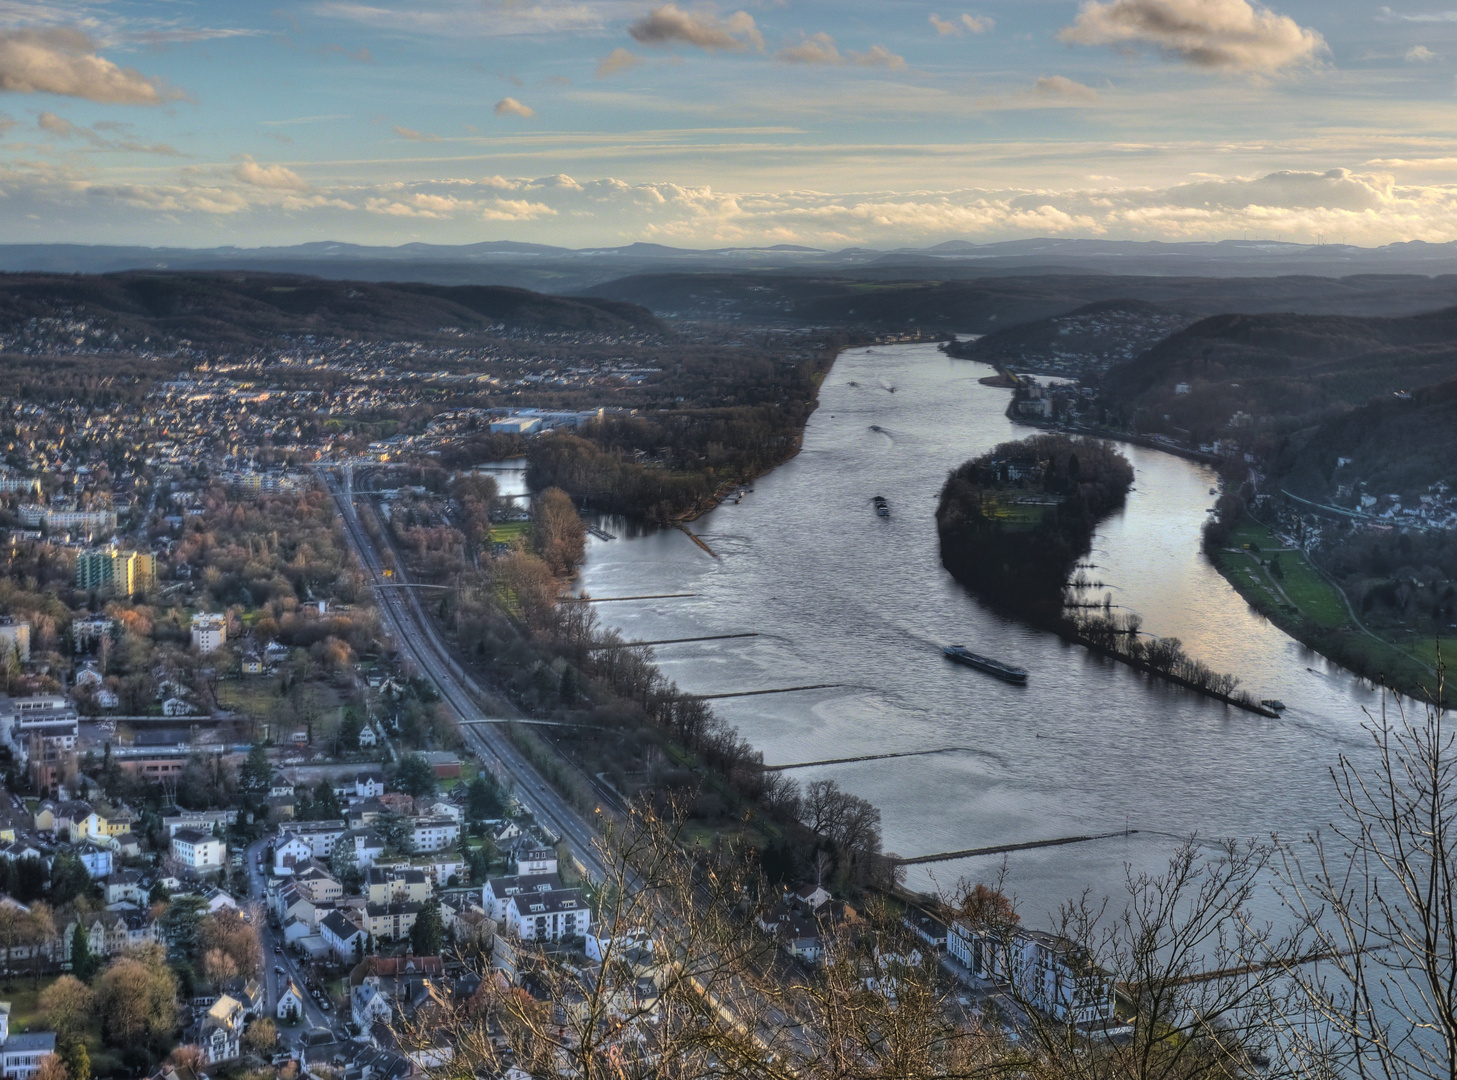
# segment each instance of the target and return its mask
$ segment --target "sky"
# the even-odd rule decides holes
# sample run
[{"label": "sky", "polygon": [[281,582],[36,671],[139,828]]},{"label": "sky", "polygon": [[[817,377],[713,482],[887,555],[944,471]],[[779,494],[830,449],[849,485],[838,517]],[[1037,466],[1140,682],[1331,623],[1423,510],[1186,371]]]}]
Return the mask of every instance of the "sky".
[{"label": "sky", "polygon": [[1457,240],[1457,0],[1280,0],[1271,8],[1241,0],[796,0],[723,3],[640,0],[0,0],[0,241],[253,247],[328,240],[383,245],[513,240],[585,248],[643,241],[700,248],[796,244],[822,248],[922,246],[955,239],[984,242],[1043,236],[1175,241],[1255,238],[1371,244]]}]

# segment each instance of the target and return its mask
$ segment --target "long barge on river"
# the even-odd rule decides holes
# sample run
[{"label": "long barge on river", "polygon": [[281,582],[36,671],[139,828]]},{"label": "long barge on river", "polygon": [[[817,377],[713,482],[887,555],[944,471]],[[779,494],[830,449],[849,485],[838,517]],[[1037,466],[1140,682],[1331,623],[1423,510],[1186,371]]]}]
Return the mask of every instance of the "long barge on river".
[{"label": "long barge on river", "polygon": [[1019,685],[1026,685],[1029,673],[1024,669],[972,652],[963,645],[948,645],[943,647],[943,652],[950,660],[975,668],[1007,682]]}]

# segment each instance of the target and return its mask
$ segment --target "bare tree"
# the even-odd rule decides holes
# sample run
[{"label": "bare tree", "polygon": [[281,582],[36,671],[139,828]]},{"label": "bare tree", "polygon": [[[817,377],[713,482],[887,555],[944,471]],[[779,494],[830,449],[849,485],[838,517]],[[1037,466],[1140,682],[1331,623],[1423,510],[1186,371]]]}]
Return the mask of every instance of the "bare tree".
[{"label": "bare tree", "polygon": [[[1341,1068],[1361,1077],[1410,1078],[1457,1077],[1457,751],[1454,728],[1444,710],[1431,704],[1420,708],[1398,699],[1367,724],[1375,759],[1366,765],[1342,754],[1333,772],[1343,816],[1332,829],[1334,841],[1317,834],[1302,849],[1288,848],[1279,883],[1287,903],[1304,922],[1308,953],[1319,960],[1291,972],[1300,996],[1288,1024],[1290,1055],[1313,1074]],[[1444,671],[1440,664],[1435,701],[1443,701]]]}]

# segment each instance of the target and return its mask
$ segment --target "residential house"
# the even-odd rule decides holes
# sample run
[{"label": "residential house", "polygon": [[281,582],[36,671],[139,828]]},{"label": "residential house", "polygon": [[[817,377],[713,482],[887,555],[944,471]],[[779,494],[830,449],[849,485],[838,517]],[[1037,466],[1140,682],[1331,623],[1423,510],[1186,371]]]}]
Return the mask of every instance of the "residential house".
[{"label": "residential house", "polygon": [[281,773],[275,773],[270,781],[269,796],[294,796],[296,785]]},{"label": "residential house", "polygon": [[296,865],[313,860],[313,846],[304,839],[284,833],[274,845],[274,857],[273,874],[281,876],[291,876]]},{"label": "residential house", "polygon": [[171,839],[171,854],[183,865],[195,871],[211,871],[223,867],[226,861],[226,843],[209,832],[188,828],[177,830]]},{"label": "residential house", "polygon": [[296,866],[293,876],[293,886],[316,903],[335,901],[343,897],[343,886],[323,865],[316,860],[311,859],[301,867]]},{"label": "residential house", "polygon": [[70,836],[73,823],[77,821],[85,822],[93,810],[87,802],[76,800],[59,801],[47,799],[40,802],[33,817],[33,826],[39,832],[55,835],[64,834]]},{"label": "residential house", "polygon": [[507,899],[503,924],[509,934],[523,941],[557,941],[586,934],[590,927],[591,917],[588,907],[578,889],[557,889],[514,894]]},{"label": "residential house", "polygon": [[222,995],[209,1009],[201,1024],[199,1041],[206,1063],[229,1061],[240,1056],[240,1042],[245,1024],[245,1008],[241,1002],[228,995]]},{"label": "residential house", "polygon": [[365,872],[362,892],[368,902],[376,904],[386,904],[398,902],[413,902],[423,904],[430,897],[432,890],[431,883],[423,871],[409,868],[387,868],[373,867]]},{"label": "residential house", "polygon": [[81,861],[86,867],[90,876],[94,879],[106,877],[112,873],[113,867],[113,854],[111,850],[88,845],[77,853]]},{"label": "residential house", "polygon": [[[6,1023],[7,1036],[0,1048],[0,1074],[11,1080],[31,1080],[37,1073],[43,1060],[55,1053],[56,1032],[31,1032],[8,1036],[8,1023]],[[9,1003],[0,1003],[4,1006],[8,1022]]]},{"label": "residential house", "polygon": [[947,945],[947,924],[940,919],[917,907],[908,907],[902,918],[902,923],[924,943],[934,948],[945,949]]},{"label": "residential house", "polygon": [[429,852],[442,850],[455,846],[459,841],[461,827],[459,822],[443,815],[417,818],[412,823],[412,836],[413,850],[419,852]]},{"label": "residential house", "polygon": [[369,934],[378,939],[401,940],[413,927],[423,906],[420,902],[404,901],[388,903],[368,903],[365,908],[365,919]]},{"label": "residential house", "polygon": [[341,964],[358,960],[363,957],[367,944],[367,933],[363,928],[351,922],[338,910],[326,914],[319,924],[319,931],[335,960]]},{"label": "residential house", "polygon": [[353,795],[360,800],[376,798],[386,792],[386,785],[383,772],[379,770],[366,770],[358,773],[355,778]]},{"label": "residential house", "polygon": [[556,852],[550,848],[545,848],[535,844],[517,846],[512,855],[516,865],[516,875],[523,876],[546,874],[555,874],[559,872],[558,859]]},{"label": "residential house", "polygon": [[358,738],[358,744],[361,749],[368,749],[376,746],[378,741],[376,733],[372,724],[365,724],[361,729]]},{"label": "residential house", "polygon": [[441,956],[367,956],[350,972],[350,993],[351,1019],[366,1031],[377,1022],[388,1022],[397,1008],[403,1009],[407,1003],[419,1000],[431,984],[441,988],[444,984],[444,965]]},{"label": "residential house", "polygon": [[506,903],[513,896],[525,893],[558,891],[566,887],[557,873],[537,875],[489,878],[482,886],[482,907],[491,918],[499,924],[504,924],[506,916]]},{"label": "residential house", "polygon": [[226,828],[234,823],[238,812],[234,809],[219,809],[217,810],[173,810],[162,814],[162,823],[163,829],[169,839],[180,829],[188,828],[209,832],[216,826]]}]

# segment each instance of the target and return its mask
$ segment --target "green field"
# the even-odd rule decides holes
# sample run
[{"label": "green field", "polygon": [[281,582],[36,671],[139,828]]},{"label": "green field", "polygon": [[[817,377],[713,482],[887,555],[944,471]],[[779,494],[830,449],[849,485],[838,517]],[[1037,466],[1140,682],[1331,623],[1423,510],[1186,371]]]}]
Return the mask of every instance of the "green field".
[{"label": "green field", "polygon": [[[1218,552],[1214,559],[1221,573],[1250,604],[1297,640],[1368,678],[1381,678],[1401,692],[1419,694],[1434,681],[1424,665],[1436,665],[1436,640],[1405,635],[1396,641],[1375,637],[1356,623],[1338,590],[1320,574],[1302,551],[1287,549],[1269,529],[1247,518],[1231,533],[1228,549]],[[1281,576],[1273,576],[1268,565],[1278,556]]]},{"label": "green field", "polygon": [[517,540],[529,537],[532,522],[526,521],[519,522],[508,522],[491,525],[491,542],[510,543],[514,544]]}]

